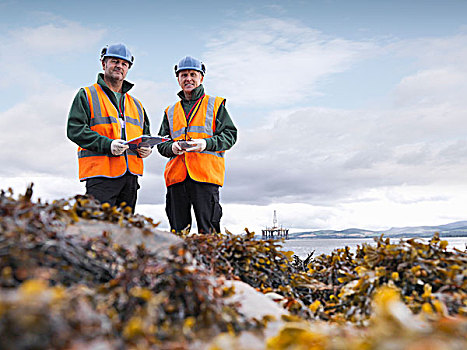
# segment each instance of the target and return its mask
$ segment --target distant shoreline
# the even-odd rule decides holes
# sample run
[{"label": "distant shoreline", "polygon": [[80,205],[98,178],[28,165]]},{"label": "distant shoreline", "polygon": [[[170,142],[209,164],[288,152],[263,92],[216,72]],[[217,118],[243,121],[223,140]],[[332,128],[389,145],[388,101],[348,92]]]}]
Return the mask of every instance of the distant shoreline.
[{"label": "distant shoreline", "polygon": [[449,238],[452,237],[467,237],[467,221],[458,221],[442,225],[434,226],[393,227],[393,228],[386,230],[372,230],[356,228],[350,228],[342,230],[317,230],[297,232],[289,235],[289,239],[311,239],[315,238],[328,239],[339,239],[337,238],[347,239],[358,238],[363,239],[379,237],[382,235],[388,238],[430,238],[437,233],[441,237]]},{"label": "distant shoreline", "polygon": [[[360,235],[356,234],[352,235],[328,234],[306,234],[295,237],[289,234],[288,240],[316,239],[368,239],[380,237],[382,235],[387,238],[394,239],[400,239],[423,238],[432,238],[435,233],[434,232],[431,234],[424,233],[420,234],[412,233],[397,234],[387,235],[383,233],[379,234],[375,235]],[[453,238],[455,237],[460,238],[467,237],[466,233],[459,234],[449,233],[443,233],[439,233],[440,238]]]},{"label": "distant shoreline", "polygon": [[[355,251],[358,246],[375,244],[375,239],[371,237],[364,238],[358,237],[345,238],[341,237],[335,238],[321,238],[311,238],[293,239],[285,240],[283,244],[284,249],[292,252],[303,260],[313,251],[315,256],[323,254],[330,255],[335,249],[341,249],[348,246],[351,251]],[[447,248],[449,250],[457,249],[459,251],[464,251],[467,247],[467,236],[461,237],[440,237],[440,240],[448,241]],[[421,244],[428,244],[432,237],[418,237],[390,237],[390,244],[398,245],[400,241],[405,242],[412,239]]]}]

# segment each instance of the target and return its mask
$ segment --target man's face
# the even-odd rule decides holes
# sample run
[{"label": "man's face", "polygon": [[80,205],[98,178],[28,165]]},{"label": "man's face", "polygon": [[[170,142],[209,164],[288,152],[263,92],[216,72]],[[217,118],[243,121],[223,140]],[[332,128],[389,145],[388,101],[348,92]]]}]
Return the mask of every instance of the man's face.
[{"label": "man's face", "polygon": [[178,82],[180,86],[185,93],[191,94],[192,90],[199,86],[202,82],[204,77],[201,73],[195,70],[183,70],[179,72],[178,77]]},{"label": "man's face", "polygon": [[104,76],[109,79],[116,81],[123,81],[127,74],[130,66],[128,62],[122,59],[111,57],[103,60],[102,64],[104,71]]}]

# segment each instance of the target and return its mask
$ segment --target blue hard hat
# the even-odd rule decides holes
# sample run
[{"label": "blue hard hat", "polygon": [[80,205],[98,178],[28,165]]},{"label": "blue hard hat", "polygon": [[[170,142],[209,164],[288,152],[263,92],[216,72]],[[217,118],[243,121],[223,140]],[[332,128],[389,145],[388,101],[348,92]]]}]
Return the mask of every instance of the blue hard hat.
[{"label": "blue hard hat", "polygon": [[185,70],[195,70],[200,72],[204,77],[205,71],[205,64],[200,61],[190,56],[186,56],[179,61],[178,65],[175,65],[174,69],[177,77],[180,71]]},{"label": "blue hard hat", "polygon": [[101,54],[101,60],[107,57],[114,57],[122,59],[130,63],[130,67],[133,64],[134,60],[134,58],[131,53],[129,49],[123,44],[111,44],[113,45],[108,45],[102,49]]}]

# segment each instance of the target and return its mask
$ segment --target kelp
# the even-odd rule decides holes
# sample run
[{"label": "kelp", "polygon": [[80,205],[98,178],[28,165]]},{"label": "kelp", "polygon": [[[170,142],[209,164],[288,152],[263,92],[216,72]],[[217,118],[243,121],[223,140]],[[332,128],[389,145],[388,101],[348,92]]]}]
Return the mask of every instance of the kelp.
[{"label": "kelp", "polygon": [[[141,245],[134,251],[114,243],[109,233],[104,232],[102,236],[91,238],[66,235],[64,229],[70,222],[85,219],[103,220],[148,229],[157,226],[150,221],[133,215],[125,207],[117,208],[104,205],[99,209],[96,202],[85,196],[77,196],[68,200],[57,201],[51,204],[33,203],[30,199],[31,187],[27,193],[17,200],[3,191],[0,196],[0,348],[33,349],[65,348],[76,341],[88,343],[100,338],[105,345],[144,348],[166,348],[171,344],[176,348],[184,348],[189,340],[211,336],[221,332],[234,332],[261,327],[261,322],[248,319],[238,312],[236,305],[226,300],[233,292],[233,288],[223,286],[223,278],[217,278],[195,261],[188,251],[179,246],[172,246],[168,255],[163,259]],[[93,311],[90,322],[80,308]],[[92,332],[83,334],[89,327],[92,322]]]},{"label": "kelp", "polygon": [[308,316],[309,312],[303,301],[306,303],[303,286],[310,282],[309,276],[295,267],[292,262],[293,252],[283,251],[282,246],[283,241],[274,239],[262,240],[255,239],[254,234],[246,230],[246,235],[235,235],[228,232],[226,234],[200,235],[195,234],[184,236],[185,247],[199,263],[203,264],[215,274],[231,279],[238,279],[252,286],[263,293],[277,292],[282,303],[288,310],[304,317]]},{"label": "kelp", "polygon": [[[414,314],[402,300],[400,292],[397,288],[386,286],[377,288],[371,299],[373,311],[368,321],[368,327],[358,328],[349,323],[342,325],[322,321],[306,322],[302,320],[286,323],[277,334],[266,341],[265,350],[300,350],[304,349],[337,350],[343,349],[356,350],[364,349],[369,350],[410,349],[459,350],[467,348],[467,318],[458,316],[454,317],[439,317],[434,319],[426,313]],[[230,350],[227,346],[222,350]]]},{"label": "kelp", "polygon": [[441,240],[436,232],[429,242],[423,243],[415,239],[401,240],[397,243],[391,242],[389,238],[380,237],[375,240],[375,244],[364,244],[358,247],[354,253],[350,252],[349,248],[337,249],[329,255],[321,255],[312,260],[307,266],[307,275],[328,286],[327,292],[315,297],[321,304],[318,315],[325,320],[329,317],[336,321],[350,321],[362,324],[372,314],[370,297],[378,287],[388,285],[399,289],[405,303],[415,313],[425,311],[441,315],[467,315],[467,252],[458,250],[447,250],[447,241]]},{"label": "kelp", "polygon": [[263,345],[269,349],[386,349],[423,344],[424,339],[441,345],[435,349],[462,349],[466,346],[467,282],[467,256],[465,251],[447,249],[447,243],[436,234],[427,244],[414,239],[393,242],[382,236],[376,239],[374,244],[365,244],[352,251],[347,247],[334,250],[331,254],[315,256],[312,252],[303,260],[291,252],[283,250],[282,240],[258,240],[248,229],[244,235],[231,234],[199,235],[181,232],[182,242],[172,246],[163,258],[141,244],[132,250],[115,242],[110,231],[88,238],[77,235],[66,235],[66,228],[80,221],[116,223],[118,227],[133,227],[150,236],[157,225],[152,219],[133,214],[123,205],[119,207],[101,205],[88,196],[79,196],[50,203],[31,202],[32,186],[15,200],[11,190],[0,192],[0,349],[186,349],[195,339],[210,339],[217,334],[226,334],[234,340],[245,331],[260,329],[267,324],[267,320],[249,319],[239,312],[238,305],[227,300],[235,291],[222,283],[226,279],[242,280],[267,295],[292,313],[283,318],[284,328]]},{"label": "kelp", "polygon": [[241,236],[228,233],[215,235],[190,235],[185,238],[186,247],[198,261],[217,274],[244,281],[265,293],[273,292],[279,295],[278,301],[291,312],[306,318],[345,322],[349,321],[363,326],[372,313],[371,297],[377,288],[387,285],[400,289],[404,301],[415,314],[422,310],[441,315],[467,315],[467,252],[447,249],[447,241],[440,240],[438,233],[426,244],[415,239],[401,240],[397,244],[382,236],[376,239],[374,244],[364,244],[352,252],[349,247],[337,249],[328,255],[323,254],[313,258],[313,252],[303,261],[291,252],[283,251],[281,240],[256,240],[253,233],[247,231],[246,235]]}]

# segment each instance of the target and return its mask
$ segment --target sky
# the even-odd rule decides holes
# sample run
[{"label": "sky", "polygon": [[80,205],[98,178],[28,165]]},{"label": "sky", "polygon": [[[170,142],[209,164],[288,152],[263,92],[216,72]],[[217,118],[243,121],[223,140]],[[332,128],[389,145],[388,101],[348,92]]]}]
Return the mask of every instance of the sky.
[{"label": "sky", "polygon": [[[141,101],[150,119],[152,134],[157,134],[166,107],[176,102],[179,89],[173,70],[174,65],[187,54],[205,62],[207,71],[203,84],[207,94],[225,97],[227,109],[238,129],[238,141],[226,154],[226,180],[220,194],[223,208],[222,228],[240,234],[245,228],[257,232],[272,224],[275,209],[279,224],[293,231],[357,228],[383,230],[395,227],[444,224],[467,219],[467,0],[406,0],[211,1],[72,1],[28,1],[0,0],[0,126],[2,131],[0,141],[0,189],[13,188],[16,195],[25,191],[27,183],[34,182],[34,200],[50,201],[85,193],[84,183],[79,183],[75,144],[66,138],[66,121],[73,98],[81,87],[92,85],[101,71],[99,53],[106,44],[125,42],[136,59],[126,78],[135,85],[131,93]],[[145,173],[141,179],[136,212],[154,218],[164,230],[169,227],[164,208],[166,190],[162,174],[167,160],[155,151],[145,162]]]}]

